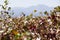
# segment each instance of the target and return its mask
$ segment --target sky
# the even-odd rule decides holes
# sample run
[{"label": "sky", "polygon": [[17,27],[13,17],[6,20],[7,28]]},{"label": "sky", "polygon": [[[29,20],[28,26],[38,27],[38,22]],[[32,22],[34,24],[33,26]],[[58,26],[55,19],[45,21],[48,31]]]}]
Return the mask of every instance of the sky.
[{"label": "sky", "polygon": [[[9,0],[8,3],[9,1],[9,6],[14,7],[27,7],[25,8],[32,6],[42,5],[46,5],[50,7],[54,7],[60,5],[59,1],[60,3],[60,0]],[[3,0],[0,0],[0,4],[3,4]]]}]

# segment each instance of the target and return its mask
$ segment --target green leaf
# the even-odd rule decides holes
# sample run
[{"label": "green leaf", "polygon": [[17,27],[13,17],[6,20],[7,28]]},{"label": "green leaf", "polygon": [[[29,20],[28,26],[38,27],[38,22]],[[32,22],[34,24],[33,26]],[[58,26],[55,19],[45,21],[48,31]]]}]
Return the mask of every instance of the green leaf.
[{"label": "green leaf", "polygon": [[34,10],[34,12],[37,12],[37,10]]},{"label": "green leaf", "polygon": [[48,15],[48,12],[46,11],[43,13],[46,15]]},{"label": "green leaf", "polygon": [[11,10],[11,7],[9,7],[8,10]]}]

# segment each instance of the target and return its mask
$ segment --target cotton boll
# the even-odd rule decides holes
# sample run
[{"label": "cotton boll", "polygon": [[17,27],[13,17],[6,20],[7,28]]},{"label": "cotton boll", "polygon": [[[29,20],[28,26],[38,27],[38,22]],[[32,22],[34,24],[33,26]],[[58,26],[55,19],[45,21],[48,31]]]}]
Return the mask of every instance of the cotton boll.
[{"label": "cotton boll", "polygon": [[11,31],[12,29],[13,28],[8,28],[8,31]]},{"label": "cotton boll", "polygon": [[31,34],[34,35],[34,33]]},{"label": "cotton boll", "polygon": [[12,19],[9,20],[12,21]]},{"label": "cotton boll", "polygon": [[35,21],[34,19],[33,22]]},{"label": "cotton boll", "polygon": [[58,29],[57,29],[57,34],[60,30]]},{"label": "cotton boll", "polygon": [[57,16],[60,16],[60,12],[56,12]]},{"label": "cotton boll", "polygon": [[44,22],[39,23],[42,24]]},{"label": "cotton boll", "polygon": [[40,37],[35,40],[40,40],[41,38]]},{"label": "cotton boll", "polygon": [[0,30],[0,34],[4,32],[4,30]]},{"label": "cotton boll", "polygon": [[7,27],[3,26],[2,25],[2,29],[5,29]]},{"label": "cotton boll", "polygon": [[27,40],[26,36],[25,38],[24,36],[24,40]]},{"label": "cotton boll", "polygon": [[28,21],[24,21],[25,24],[29,22]]},{"label": "cotton boll", "polygon": [[46,20],[48,21],[51,26],[52,22],[51,19]]},{"label": "cotton boll", "polygon": [[52,23],[53,22],[49,22],[50,26]]},{"label": "cotton boll", "polygon": [[51,38],[50,40],[52,40]]},{"label": "cotton boll", "polygon": [[46,20],[49,22],[52,20],[50,19]]},{"label": "cotton boll", "polygon": [[6,32],[2,35],[6,35],[7,33]]}]

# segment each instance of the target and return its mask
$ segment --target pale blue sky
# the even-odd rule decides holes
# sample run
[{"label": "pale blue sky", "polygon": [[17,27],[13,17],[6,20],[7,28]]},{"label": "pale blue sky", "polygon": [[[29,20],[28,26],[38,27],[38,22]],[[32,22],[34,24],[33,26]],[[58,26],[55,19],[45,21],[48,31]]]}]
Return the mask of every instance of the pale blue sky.
[{"label": "pale blue sky", "polygon": [[[14,7],[27,7],[40,5],[46,5],[50,7],[54,7],[60,5],[59,1],[60,2],[59,0],[9,0],[9,6]],[[0,4],[3,4],[3,0],[0,0]]]}]

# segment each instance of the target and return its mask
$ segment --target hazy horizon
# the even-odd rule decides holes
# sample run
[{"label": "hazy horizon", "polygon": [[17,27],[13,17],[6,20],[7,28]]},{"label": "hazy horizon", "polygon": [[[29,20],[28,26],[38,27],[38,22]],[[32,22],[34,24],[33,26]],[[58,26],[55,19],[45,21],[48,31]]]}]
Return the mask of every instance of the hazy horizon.
[{"label": "hazy horizon", "polygon": [[[35,15],[37,15],[37,13],[39,13],[41,11],[41,12],[48,11],[49,12],[50,10],[53,10],[54,7],[56,7],[56,6],[60,6],[60,1],[59,0],[8,0],[8,2],[9,3],[8,6],[10,6],[12,8],[12,11],[11,12],[13,11],[15,14],[14,16],[17,16],[20,15],[20,13],[24,12],[25,14],[28,15],[28,12],[30,14],[30,13],[33,13],[33,10],[35,10],[35,9],[37,10],[37,13]],[[4,3],[4,0],[0,0],[0,4],[3,4]],[[1,8],[0,8],[1,9]],[[18,14],[17,14],[18,13]],[[39,15],[39,14],[38,14]]]},{"label": "hazy horizon", "polygon": [[[9,5],[7,6],[16,7],[24,7],[25,8],[33,6],[41,5],[45,5],[49,7],[53,7],[60,6],[60,1],[58,0],[8,0]],[[3,4],[3,0],[0,0],[0,4]]]}]

